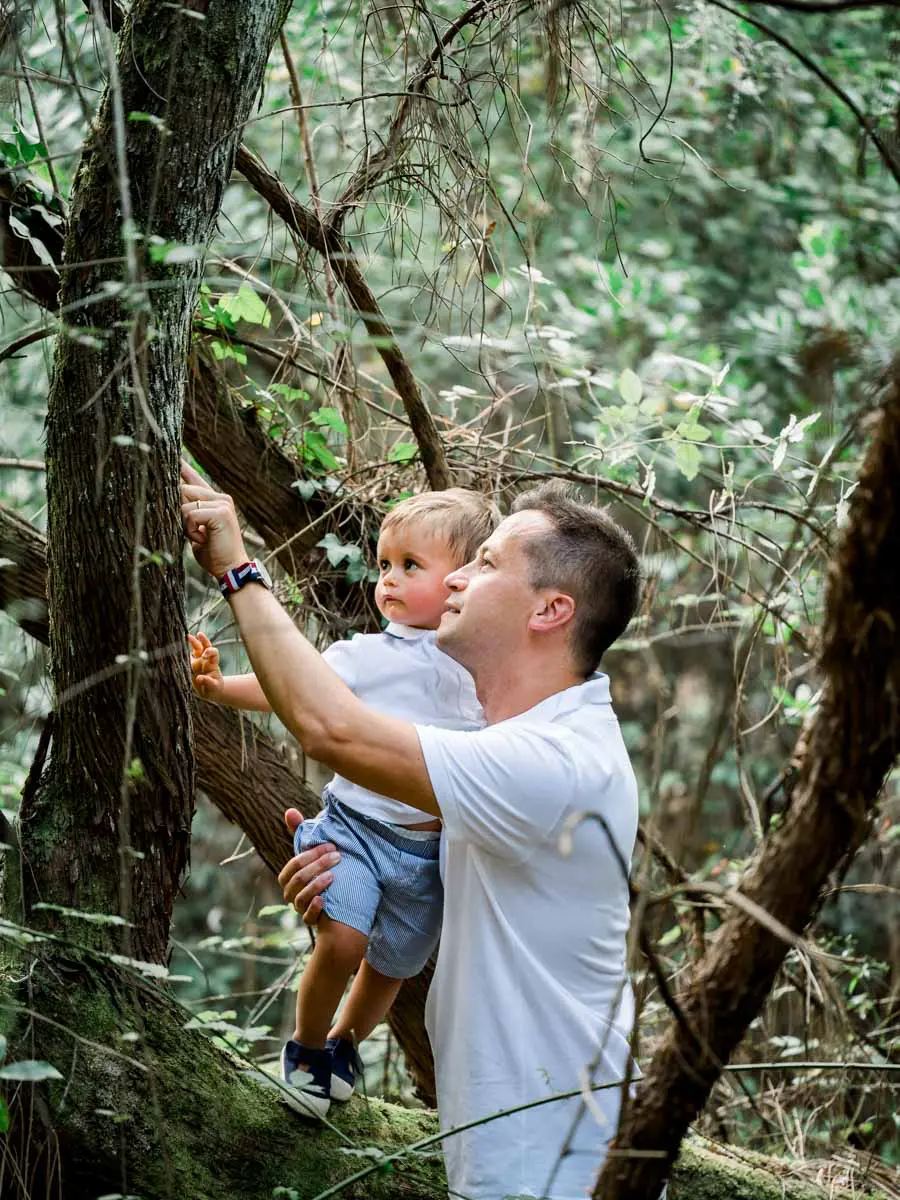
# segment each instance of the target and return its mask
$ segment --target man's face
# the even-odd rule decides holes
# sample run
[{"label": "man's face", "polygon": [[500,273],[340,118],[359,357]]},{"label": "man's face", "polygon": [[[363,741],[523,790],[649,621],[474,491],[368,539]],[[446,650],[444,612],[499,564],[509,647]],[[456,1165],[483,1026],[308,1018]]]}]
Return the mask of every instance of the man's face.
[{"label": "man's face", "polygon": [[446,585],[451,591],[436,635],[439,647],[471,670],[514,654],[527,639],[528,623],[539,605],[539,596],[529,581],[530,564],[526,552],[527,540],[546,534],[551,528],[548,517],[538,511],[523,511],[506,518],[482,545],[473,561],[447,576]]}]

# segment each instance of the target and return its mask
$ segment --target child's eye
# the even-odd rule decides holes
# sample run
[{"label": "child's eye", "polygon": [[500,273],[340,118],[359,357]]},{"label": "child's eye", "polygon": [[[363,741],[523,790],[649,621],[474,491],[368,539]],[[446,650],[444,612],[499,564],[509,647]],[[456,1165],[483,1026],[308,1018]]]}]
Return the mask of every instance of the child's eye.
[{"label": "child's eye", "polygon": [[404,565],[404,569],[408,571],[413,570],[418,568],[418,563],[414,560],[410,559],[406,559]]},{"label": "child's eye", "polygon": [[379,570],[383,573],[389,570],[390,566],[389,561],[385,559],[381,559],[378,564]]}]

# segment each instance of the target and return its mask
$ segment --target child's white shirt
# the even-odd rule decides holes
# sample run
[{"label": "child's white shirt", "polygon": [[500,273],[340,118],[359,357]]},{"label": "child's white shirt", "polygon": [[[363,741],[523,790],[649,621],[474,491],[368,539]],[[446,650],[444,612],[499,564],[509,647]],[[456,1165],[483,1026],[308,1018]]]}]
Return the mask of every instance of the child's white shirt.
[{"label": "child's white shirt", "polygon": [[[413,723],[454,730],[475,730],[485,725],[470,673],[436,647],[434,631],[417,629],[391,622],[382,633],[361,635],[332,644],[324,653],[324,658],[360,700],[381,712]],[[401,825],[421,824],[428,817],[422,811],[362,787],[336,774],[328,788],[338,801],[352,809],[381,821]]]}]

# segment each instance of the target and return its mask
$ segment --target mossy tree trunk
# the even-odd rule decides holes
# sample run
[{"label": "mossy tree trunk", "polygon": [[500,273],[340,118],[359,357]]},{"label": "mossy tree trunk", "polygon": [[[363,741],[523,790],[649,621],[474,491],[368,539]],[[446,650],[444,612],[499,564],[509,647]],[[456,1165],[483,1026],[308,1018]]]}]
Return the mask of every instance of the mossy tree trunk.
[{"label": "mossy tree trunk", "polygon": [[35,909],[35,903],[121,915],[128,925],[81,925],[82,939],[159,963],[166,959],[172,903],[187,860],[193,800],[189,679],[181,570],[182,536],[177,489],[187,345],[204,250],[214,226],[242,127],[261,83],[268,52],[287,9],[286,0],[261,0],[251,6],[228,0],[181,7],[144,0],[134,5],[112,53],[112,35],[101,23],[96,35],[111,48],[108,85],[76,175],[61,271],[60,306],[66,326],[58,341],[48,406],[47,465],[51,662],[58,719],[47,772],[22,809],[23,913],[31,924],[64,927],[60,914]]},{"label": "mossy tree trunk", "polygon": [[[6,965],[0,991],[21,1000],[27,999],[35,1012],[54,1012],[57,1024],[40,1031],[41,1045],[64,1069],[64,1079],[36,1086],[22,1085],[17,1099],[18,1123],[0,1149],[0,1195],[21,1194],[32,1200],[95,1200],[102,1195],[132,1196],[147,1200],[270,1200],[276,1187],[288,1188],[299,1200],[307,1200],[367,1169],[376,1168],[339,1191],[343,1200],[443,1200],[447,1196],[434,1113],[359,1098],[337,1109],[332,1127],[313,1127],[292,1112],[273,1087],[263,1087],[256,1076],[198,1032],[182,1028],[190,1015],[150,982],[88,955],[79,961],[32,959],[28,950]],[[799,1178],[791,1163],[693,1141],[685,1145],[670,1180],[669,1200],[825,1200],[863,1200],[878,1193],[832,1187],[827,1190]],[[48,1110],[56,1115],[51,1138],[40,1139],[41,1153],[13,1157],[13,1149],[45,1124]],[[10,1008],[0,1003],[0,1031]],[[430,1143],[409,1154],[404,1149],[421,1142]]]}]

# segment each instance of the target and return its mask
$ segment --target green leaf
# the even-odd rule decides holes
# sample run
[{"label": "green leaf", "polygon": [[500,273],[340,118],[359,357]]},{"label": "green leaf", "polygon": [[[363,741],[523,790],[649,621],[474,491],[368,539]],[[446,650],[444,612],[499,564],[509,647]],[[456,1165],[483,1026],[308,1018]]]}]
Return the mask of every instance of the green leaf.
[{"label": "green leaf", "polygon": [[245,352],[239,347],[235,347],[215,339],[209,341],[214,356],[218,362],[225,359],[232,359],[242,365],[246,365],[247,359]]},{"label": "green leaf", "polygon": [[317,410],[310,415],[310,419],[316,424],[331,429],[345,438],[348,432],[346,424],[337,409],[326,406]]},{"label": "green leaf", "polygon": [[282,396],[287,402],[304,402],[310,399],[309,392],[303,389],[295,388],[285,384],[277,383],[270,386],[269,391]]},{"label": "green leaf", "polygon": [[30,163],[39,155],[45,159],[48,155],[47,147],[40,141],[31,141],[22,131],[17,129],[15,135],[16,145],[20,154],[20,158],[23,163]]},{"label": "green leaf", "polygon": [[325,436],[317,429],[303,431],[301,447],[304,459],[309,462],[315,463],[329,471],[340,470],[340,463],[328,446]]},{"label": "green leaf", "polygon": [[694,479],[698,473],[701,461],[700,451],[694,441],[682,441],[677,444],[675,450],[675,459],[676,465],[685,479],[689,481]]},{"label": "green leaf", "polygon": [[820,308],[824,307],[825,301],[822,293],[818,287],[812,285],[805,290],[804,298],[809,307],[814,308]]},{"label": "green leaf", "polygon": [[320,488],[320,484],[315,480],[307,480],[303,479],[294,481],[291,485],[291,488],[297,490],[303,500],[309,501]]},{"label": "green leaf", "polygon": [[676,436],[684,440],[695,442],[705,442],[710,438],[711,434],[710,430],[692,419],[680,423],[675,432]]},{"label": "green leaf", "polygon": [[141,111],[133,111],[128,114],[128,119],[130,122],[143,123],[147,123],[162,131],[166,130],[166,124],[164,120],[152,114]]},{"label": "green leaf", "polygon": [[0,1096],[0,1133],[5,1133],[8,1131],[10,1123],[9,1110],[4,1100]]},{"label": "green leaf", "polygon": [[10,1080],[20,1082],[34,1083],[46,1080],[60,1080],[64,1078],[57,1069],[47,1062],[39,1060],[26,1060],[8,1064],[0,1069],[0,1079]]},{"label": "green leaf", "polygon": [[271,322],[271,315],[266,305],[252,287],[246,283],[242,283],[237,292],[222,297],[216,308],[231,316],[235,322],[240,321],[265,327],[269,326]]},{"label": "green leaf", "polygon": [[617,382],[617,388],[625,403],[636,407],[640,403],[643,393],[643,386],[640,377],[630,369],[626,368],[620,375]]},{"label": "green leaf", "polygon": [[402,442],[398,442],[392,448],[388,456],[388,461],[398,463],[406,463],[415,458],[418,452],[418,448],[414,443]]},{"label": "green leaf", "polygon": [[342,543],[335,533],[328,533],[316,545],[325,550],[326,556],[330,565],[335,566],[339,565],[348,558],[350,547]]},{"label": "green leaf", "polygon": [[259,909],[257,913],[258,917],[263,917],[275,915],[279,915],[285,912],[291,911],[292,906],[287,904],[273,904],[266,905]]}]

